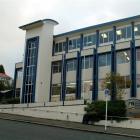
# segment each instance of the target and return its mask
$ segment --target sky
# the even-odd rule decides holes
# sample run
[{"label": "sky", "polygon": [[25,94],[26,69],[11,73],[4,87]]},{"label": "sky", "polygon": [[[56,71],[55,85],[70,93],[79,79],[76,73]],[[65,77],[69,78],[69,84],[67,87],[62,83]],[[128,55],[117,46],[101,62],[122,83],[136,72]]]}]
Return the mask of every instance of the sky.
[{"label": "sky", "polygon": [[131,16],[140,15],[140,0],[0,0],[0,64],[4,65],[6,73],[12,77],[14,77],[15,63],[23,60],[24,49],[25,41],[25,31],[20,30],[18,27],[25,24],[41,19],[50,18],[55,20],[59,22],[59,25],[55,26],[54,34],[57,34],[89,26],[110,21],[127,17]]}]

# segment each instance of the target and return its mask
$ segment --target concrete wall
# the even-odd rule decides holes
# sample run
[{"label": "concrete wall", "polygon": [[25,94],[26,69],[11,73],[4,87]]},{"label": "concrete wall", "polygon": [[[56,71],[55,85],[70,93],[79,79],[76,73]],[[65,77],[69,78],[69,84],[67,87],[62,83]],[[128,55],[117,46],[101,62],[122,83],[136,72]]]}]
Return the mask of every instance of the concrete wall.
[{"label": "concrete wall", "polygon": [[[118,122],[111,120],[113,121],[108,121],[107,124],[107,126],[116,127],[128,128],[139,129],[140,129],[140,120],[135,119],[131,119],[129,120]],[[105,121],[103,120],[97,123],[94,124],[98,125],[105,125]]]},{"label": "concrete wall", "polygon": [[[20,115],[36,117],[43,118],[58,120],[70,121],[75,122],[79,122],[81,123],[83,119],[83,114],[84,116],[85,110],[84,112],[85,105],[77,105],[69,106],[72,102],[71,103],[66,102],[68,103],[68,106],[64,106],[44,107],[39,107],[23,108],[24,107],[20,108],[4,109],[2,109],[0,105],[0,112],[3,113],[17,114]],[[109,121],[107,122],[107,126],[118,127],[129,128],[140,129],[140,121],[139,119],[135,119],[131,118],[128,120],[119,122],[113,121]],[[106,121],[102,120],[98,122],[97,121],[96,125],[104,125]],[[79,102],[80,104],[80,101]],[[24,105],[25,107],[25,104]]]}]

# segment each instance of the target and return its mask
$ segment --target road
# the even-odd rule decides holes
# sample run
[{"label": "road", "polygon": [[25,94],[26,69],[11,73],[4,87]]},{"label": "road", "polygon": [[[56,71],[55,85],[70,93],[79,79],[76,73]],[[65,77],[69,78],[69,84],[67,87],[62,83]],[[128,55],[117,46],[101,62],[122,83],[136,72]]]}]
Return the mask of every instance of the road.
[{"label": "road", "polygon": [[139,140],[135,138],[133,138],[123,137],[119,136],[103,134],[86,132],[74,130],[60,128],[47,126],[41,125],[32,124],[28,123],[18,122],[6,120],[1,120],[0,118],[0,140],[133,140]]}]

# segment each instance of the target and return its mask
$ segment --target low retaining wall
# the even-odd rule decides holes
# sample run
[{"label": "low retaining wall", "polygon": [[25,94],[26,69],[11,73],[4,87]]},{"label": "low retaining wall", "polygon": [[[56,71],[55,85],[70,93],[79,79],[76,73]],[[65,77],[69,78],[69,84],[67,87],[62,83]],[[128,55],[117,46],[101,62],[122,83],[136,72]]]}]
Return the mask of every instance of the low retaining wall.
[{"label": "low retaining wall", "polygon": [[[128,120],[127,120],[119,122],[113,121],[115,120],[110,121],[110,119],[107,123],[107,126],[116,127],[129,128],[140,129],[140,118],[139,120],[137,119],[138,120],[134,119],[130,119]],[[101,121],[100,121],[94,124],[99,125],[105,125],[105,121],[103,120]]]},{"label": "low retaining wall", "polygon": [[76,105],[83,105],[84,104],[84,100],[75,100],[71,101],[67,101],[61,102],[63,101],[59,102],[49,102],[39,103],[35,103],[21,104],[2,104],[0,105],[0,109],[3,109],[6,108],[4,109],[9,108],[21,108],[32,107],[30,108],[35,107],[47,107],[60,106],[67,105],[65,106],[71,105],[69,106]]},{"label": "low retaining wall", "polygon": [[84,113],[85,113],[84,110],[85,105],[78,105],[74,106],[70,106],[48,107],[44,107],[28,108],[16,108],[4,109],[0,109],[0,110],[1,113],[5,113],[21,115],[34,117],[43,118],[58,120],[62,120],[76,122],[82,122]]},{"label": "low retaining wall", "polygon": [[[85,109],[85,105],[80,105],[84,102],[80,101],[76,102],[69,101],[66,106],[61,106],[63,105],[62,102],[52,103],[45,104],[45,107],[43,107],[43,104],[29,104],[29,105],[27,108],[27,104],[11,105],[1,105],[0,108],[0,112],[3,113],[15,114],[19,115],[28,116],[34,117],[51,119],[58,120],[62,120],[76,122],[82,122],[83,120],[83,115],[85,114],[84,107]],[[139,119],[130,118],[129,120],[121,121],[122,122],[118,122],[111,120],[113,121],[108,121],[108,126],[117,127],[129,128],[140,129],[140,119],[138,120]],[[105,124],[104,120],[103,120],[96,123],[94,124],[99,125],[103,125]]]}]

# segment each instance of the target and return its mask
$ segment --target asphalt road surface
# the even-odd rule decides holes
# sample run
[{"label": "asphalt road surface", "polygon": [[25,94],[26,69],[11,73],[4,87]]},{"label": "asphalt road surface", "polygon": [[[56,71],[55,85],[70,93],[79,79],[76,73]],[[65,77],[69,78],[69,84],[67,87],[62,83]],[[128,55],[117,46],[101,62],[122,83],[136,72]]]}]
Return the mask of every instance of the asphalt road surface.
[{"label": "asphalt road surface", "polygon": [[118,136],[105,134],[93,133],[80,131],[68,129],[53,127],[41,125],[32,124],[28,123],[18,122],[6,120],[1,120],[0,118],[0,140],[138,140],[137,138],[125,137]]}]

